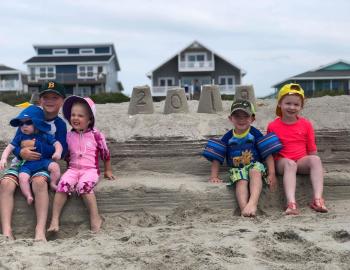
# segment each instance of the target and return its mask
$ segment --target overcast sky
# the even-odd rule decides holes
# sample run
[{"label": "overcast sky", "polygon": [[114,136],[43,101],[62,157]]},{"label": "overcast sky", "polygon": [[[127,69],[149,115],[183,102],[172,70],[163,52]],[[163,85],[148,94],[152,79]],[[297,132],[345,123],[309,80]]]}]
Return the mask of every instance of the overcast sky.
[{"label": "overcast sky", "polygon": [[121,68],[119,75],[127,94],[131,93],[133,86],[151,83],[145,74],[153,69],[195,40],[213,50],[221,56],[245,70],[247,74],[243,79],[243,84],[254,84],[257,97],[272,93],[272,85],[289,77],[341,59],[350,62],[350,1],[346,0],[250,0],[202,0],[198,1],[182,0],[171,1],[157,0],[100,1],[96,0],[65,0],[56,1],[0,0],[0,63],[26,71],[26,67],[23,62],[35,55],[32,44],[98,43],[109,42],[114,43]]}]

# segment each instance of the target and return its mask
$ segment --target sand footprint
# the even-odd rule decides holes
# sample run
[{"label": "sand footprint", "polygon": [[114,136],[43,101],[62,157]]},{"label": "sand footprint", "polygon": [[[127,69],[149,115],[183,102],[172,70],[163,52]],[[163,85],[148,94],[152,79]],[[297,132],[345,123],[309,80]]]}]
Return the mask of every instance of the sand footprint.
[{"label": "sand footprint", "polygon": [[344,230],[338,230],[340,231],[336,231],[332,233],[332,237],[338,242],[343,243],[349,241],[350,241],[350,236],[349,232],[348,232]]}]

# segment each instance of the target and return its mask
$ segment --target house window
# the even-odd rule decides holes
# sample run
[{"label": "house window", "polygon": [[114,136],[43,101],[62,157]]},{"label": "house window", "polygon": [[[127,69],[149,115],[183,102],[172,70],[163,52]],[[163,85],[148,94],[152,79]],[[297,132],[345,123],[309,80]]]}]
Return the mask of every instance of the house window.
[{"label": "house window", "polygon": [[174,86],[175,79],[172,77],[163,77],[158,79],[160,80],[158,82],[160,87],[161,86],[165,87],[168,86]]},{"label": "house window", "polygon": [[86,49],[80,49],[80,54],[85,54],[83,55],[90,54],[94,54],[95,53],[94,49],[90,48]]},{"label": "house window", "polygon": [[53,66],[49,66],[45,67],[39,67],[39,78],[42,79],[51,79],[55,78],[55,67]]},{"label": "house window", "polygon": [[79,73],[78,74],[78,78],[90,78],[94,77],[94,67],[92,66],[79,66],[78,69]]},{"label": "house window", "polygon": [[89,86],[81,86],[79,87],[74,87],[73,92],[74,95],[83,96],[90,96],[91,94],[91,87]]},{"label": "house window", "polygon": [[68,50],[66,49],[54,49],[53,52],[54,55],[67,55],[68,54]]},{"label": "house window", "polygon": [[235,84],[235,80],[233,76],[219,76],[219,85],[233,85]]},{"label": "house window", "polygon": [[186,55],[187,61],[192,62],[202,62],[206,60],[206,54],[204,53],[187,53]]},{"label": "house window", "polygon": [[36,77],[35,79],[35,69],[36,68],[32,67],[30,69],[30,79],[31,81],[35,81]]}]

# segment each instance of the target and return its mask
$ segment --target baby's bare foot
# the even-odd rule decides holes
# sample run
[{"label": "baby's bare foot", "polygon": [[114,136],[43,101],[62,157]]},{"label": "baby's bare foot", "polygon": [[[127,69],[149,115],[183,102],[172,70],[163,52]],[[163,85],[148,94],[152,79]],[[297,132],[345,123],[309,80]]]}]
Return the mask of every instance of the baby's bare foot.
[{"label": "baby's bare foot", "polygon": [[32,196],[28,196],[30,197],[27,197],[27,204],[30,205],[33,203],[34,199]]}]

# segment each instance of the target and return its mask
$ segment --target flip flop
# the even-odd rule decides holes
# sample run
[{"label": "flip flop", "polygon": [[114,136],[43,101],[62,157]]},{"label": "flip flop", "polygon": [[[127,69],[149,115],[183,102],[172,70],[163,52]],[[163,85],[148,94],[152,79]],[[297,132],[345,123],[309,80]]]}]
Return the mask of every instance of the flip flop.
[{"label": "flip flop", "polygon": [[294,202],[289,202],[287,205],[285,212],[286,215],[299,215],[299,210],[296,203]]},{"label": "flip flop", "polygon": [[328,210],[325,205],[324,199],[322,198],[314,198],[310,205],[310,208],[317,212],[326,213],[328,212]]}]

